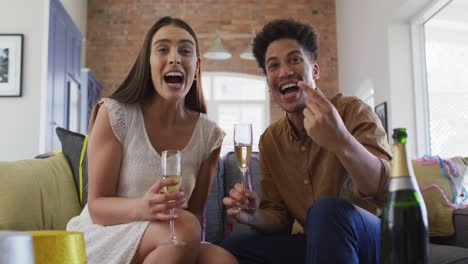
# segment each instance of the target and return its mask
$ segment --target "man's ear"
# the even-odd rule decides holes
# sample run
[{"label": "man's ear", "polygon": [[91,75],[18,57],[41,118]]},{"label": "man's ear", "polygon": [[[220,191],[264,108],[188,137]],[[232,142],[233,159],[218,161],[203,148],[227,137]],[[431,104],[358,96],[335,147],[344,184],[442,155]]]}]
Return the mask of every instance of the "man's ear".
[{"label": "man's ear", "polygon": [[314,63],[313,70],[313,78],[314,80],[318,80],[320,77],[320,72],[319,65],[316,63]]}]

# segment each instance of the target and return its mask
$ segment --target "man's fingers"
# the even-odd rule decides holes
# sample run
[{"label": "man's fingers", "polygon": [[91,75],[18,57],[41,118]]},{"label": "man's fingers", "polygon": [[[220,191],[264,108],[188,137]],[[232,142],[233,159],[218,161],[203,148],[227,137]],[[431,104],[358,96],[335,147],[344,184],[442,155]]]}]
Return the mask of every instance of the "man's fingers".
[{"label": "man's fingers", "polygon": [[230,207],[234,206],[233,203],[234,202],[233,199],[229,198],[230,197],[226,197],[224,198],[223,199],[223,203],[226,207]]},{"label": "man's fingers", "polygon": [[233,189],[237,190],[238,192],[242,194],[243,193],[244,193],[246,189],[240,184],[239,183],[235,184],[235,185]]},{"label": "man's fingers", "polygon": [[[248,203],[248,199],[240,192],[239,193],[239,189],[235,188],[232,188],[229,193],[229,196],[237,202],[241,203],[246,204]],[[245,193],[245,190],[244,191]]]},{"label": "man's fingers", "polygon": [[304,82],[303,81],[299,81],[298,83],[298,87],[303,91],[307,93],[308,97],[307,101],[307,105],[309,108],[311,104],[317,104],[321,110],[322,109],[325,108],[330,103],[328,99],[326,97],[321,91],[321,90],[317,88],[315,89],[308,85]]},{"label": "man's fingers", "polygon": [[247,198],[248,199],[257,199],[257,197],[258,197],[256,192],[252,191],[247,191],[245,195]]},{"label": "man's fingers", "polygon": [[224,199],[223,197],[223,202],[226,207],[235,207],[240,205],[239,201],[236,200],[230,197],[225,197]]},{"label": "man's fingers", "polygon": [[305,108],[304,108],[303,112],[305,119],[312,118],[314,117],[314,115],[312,111],[307,107]]},{"label": "man's fingers", "polygon": [[310,86],[303,81],[299,81],[297,84],[300,89],[305,92],[310,96],[314,93],[313,92],[315,89]]},{"label": "man's fingers", "polygon": [[239,214],[240,214],[241,210],[240,209],[232,208],[228,208],[230,209],[226,209],[228,210],[226,211],[229,216],[235,216]]},{"label": "man's fingers", "polygon": [[304,117],[307,117],[319,120],[320,119],[321,119],[324,113],[322,111],[317,104],[308,104],[308,107],[304,109],[304,115],[308,114],[306,115],[309,115]]}]

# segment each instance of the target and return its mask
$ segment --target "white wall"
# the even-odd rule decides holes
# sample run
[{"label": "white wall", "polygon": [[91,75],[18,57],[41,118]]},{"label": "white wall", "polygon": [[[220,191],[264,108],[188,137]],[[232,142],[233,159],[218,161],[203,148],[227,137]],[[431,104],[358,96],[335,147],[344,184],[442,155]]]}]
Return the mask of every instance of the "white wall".
[{"label": "white wall", "polygon": [[375,104],[377,105],[383,102],[387,102],[389,135],[394,127],[408,127],[410,155],[416,156],[416,136],[413,87],[411,47],[410,20],[413,16],[421,11],[431,0],[360,0],[358,5],[355,1],[343,0],[336,0],[336,5],[339,78],[340,91],[349,95],[359,95],[367,86],[374,89]]},{"label": "white wall", "polygon": [[43,54],[45,30],[44,18],[46,13],[46,0],[0,0],[0,5],[2,8],[0,19],[0,31],[2,34],[13,33],[24,33],[23,46],[22,85],[23,97],[14,98],[0,97],[0,161],[24,159],[32,158],[38,154],[40,137],[40,115],[41,93],[43,82],[43,74],[45,65],[43,63]]},{"label": "white wall", "polygon": [[[49,0],[0,0],[2,11],[0,18],[0,34],[17,33],[24,34],[22,78],[22,97],[14,98],[0,97],[0,161],[9,161],[32,158],[38,154],[44,152],[45,128],[45,107],[44,103],[46,97],[48,33]],[[86,35],[87,5],[87,0],[60,0],[82,33]]]}]

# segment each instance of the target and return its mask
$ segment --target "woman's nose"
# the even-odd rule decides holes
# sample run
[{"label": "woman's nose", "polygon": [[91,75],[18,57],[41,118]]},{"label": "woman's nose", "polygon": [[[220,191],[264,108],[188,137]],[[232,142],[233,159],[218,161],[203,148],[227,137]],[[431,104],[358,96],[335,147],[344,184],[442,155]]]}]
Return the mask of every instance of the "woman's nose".
[{"label": "woman's nose", "polygon": [[179,55],[176,51],[172,51],[169,58],[169,63],[172,64],[181,64],[180,56]]}]

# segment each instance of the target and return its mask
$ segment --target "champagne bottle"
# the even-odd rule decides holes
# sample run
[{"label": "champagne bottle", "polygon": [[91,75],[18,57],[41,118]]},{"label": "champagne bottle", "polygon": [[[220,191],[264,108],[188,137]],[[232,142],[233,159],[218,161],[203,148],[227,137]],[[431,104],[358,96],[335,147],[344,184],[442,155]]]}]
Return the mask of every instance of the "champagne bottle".
[{"label": "champagne bottle", "polygon": [[427,211],[416,181],[410,162],[407,157],[406,148],[407,135],[405,127],[395,129],[392,137],[394,141],[393,148],[393,155],[390,176],[388,200],[383,212],[382,227],[382,244],[381,251],[382,259],[381,263],[388,264],[398,263],[399,264],[407,264],[428,263],[428,255],[429,251]]}]

